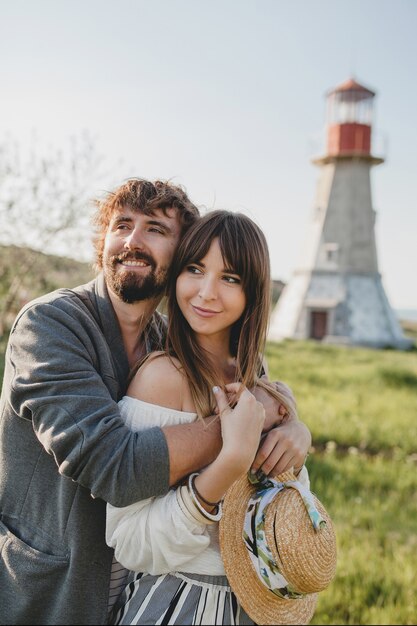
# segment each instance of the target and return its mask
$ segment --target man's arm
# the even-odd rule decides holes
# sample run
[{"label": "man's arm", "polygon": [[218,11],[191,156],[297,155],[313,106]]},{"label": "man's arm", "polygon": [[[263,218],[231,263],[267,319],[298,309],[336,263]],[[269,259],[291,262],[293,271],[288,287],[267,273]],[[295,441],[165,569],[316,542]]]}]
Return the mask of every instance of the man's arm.
[{"label": "man's arm", "polygon": [[[96,344],[93,324],[88,316],[68,298],[61,298],[54,302],[33,304],[21,314],[11,334],[5,373],[5,390],[9,412],[32,422],[32,429],[25,429],[25,439],[18,443],[24,455],[27,450],[38,452],[38,446],[33,447],[33,433],[47,453],[53,457],[58,471],[89,490],[91,494],[117,506],[124,506],[136,501],[165,493],[169,487],[169,466],[168,451],[164,435],[158,427],[141,432],[132,432],[121,416],[117,402],[110,396],[110,387],[116,393],[117,381],[107,375],[106,382],[98,365],[100,351],[107,355],[103,337],[97,332]],[[111,374],[111,363],[104,372]]]},{"label": "man's arm", "polygon": [[[311,445],[311,434],[306,425],[297,418],[289,416],[286,412],[285,407],[263,389],[257,388],[254,392],[256,397],[264,406],[267,416],[266,432],[252,466],[254,471],[261,469],[264,473],[276,475],[292,467],[297,468],[302,466]],[[170,484],[174,485],[185,476],[204,467],[213,461],[219,453],[222,444],[220,426],[220,421],[214,417],[210,417],[205,420],[186,425],[164,427],[163,431],[166,437],[170,461]],[[293,397],[290,389],[283,383],[275,383],[282,394]]]},{"label": "man's arm", "polygon": [[169,453],[170,485],[174,485],[180,481],[183,477],[201,469],[209,464],[216,458],[220,451],[222,444],[220,421],[217,417],[210,417],[203,420],[198,420],[193,423],[174,426],[167,426],[162,429],[166,439]]}]

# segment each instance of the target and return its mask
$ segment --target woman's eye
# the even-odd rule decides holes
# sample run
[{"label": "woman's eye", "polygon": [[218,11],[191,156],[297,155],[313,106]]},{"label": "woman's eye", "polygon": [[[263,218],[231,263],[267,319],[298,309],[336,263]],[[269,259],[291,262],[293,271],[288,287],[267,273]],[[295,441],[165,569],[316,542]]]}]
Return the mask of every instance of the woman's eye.
[{"label": "woman's eye", "polygon": [[202,273],[201,269],[196,266],[192,265],[188,266],[187,266],[186,270],[188,273],[195,274],[200,274]]},{"label": "woman's eye", "polygon": [[240,284],[241,281],[239,277],[235,276],[224,276],[224,280],[228,283],[233,284]]}]

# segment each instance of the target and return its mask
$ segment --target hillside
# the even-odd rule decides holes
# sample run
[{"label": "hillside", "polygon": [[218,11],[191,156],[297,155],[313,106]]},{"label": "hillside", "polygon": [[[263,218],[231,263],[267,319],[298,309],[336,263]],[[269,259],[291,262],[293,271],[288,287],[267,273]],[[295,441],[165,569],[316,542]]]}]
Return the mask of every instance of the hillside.
[{"label": "hillside", "polygon": [[0,246],[0,335],[7,332],[18,310],[31,299],[60,287],[72,287],[89,281],[95,275],[90,264],[59,256],[46,254],[31,249],[14,246]]},{"label": "hillside", "polygon": [[40,275],[45,276],[44,282],[55,286],[74,286],[92,278],[94,273],[90,264],[81,262],[65,257],[47,254],[26,248],[22,248],[15,246],[8,246],[0,245],[0,285],[3,286],[5,276],[17,271],[21,263],[30,259],[31,263],[26,276],[28,285],[32,284],[32,288],[36,290],[36,283],[38,283]]}]

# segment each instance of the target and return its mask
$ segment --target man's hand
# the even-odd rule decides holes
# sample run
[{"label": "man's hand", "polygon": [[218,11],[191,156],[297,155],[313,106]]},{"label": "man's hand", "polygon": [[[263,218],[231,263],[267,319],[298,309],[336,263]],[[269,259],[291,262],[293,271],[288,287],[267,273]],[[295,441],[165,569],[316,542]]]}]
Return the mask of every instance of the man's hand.
[{"label": "man's hand", "polygon": [[[286,407],[270,395],[267,391],[260,387],[256,387],[252,391],[258,401],[263,404],[265,411],[265,420],[263,432],[269,431],[276,426],[280,425],[288,415]],[[290,388],[285,384],[278,381],[270,383],[285,397],[287,397],[295,406],[295,402],[293,394]],[[266,377],[264,382],[267,382]]]},{"label": "man's hand", "polygon": [[296,419],[286,419],[282,424],[269,431],[263,438],[252,467],[253,472],[261,470],[267,475],[275,476],[292,468],[298,468],[303,465],[311,444],[311,433],[305,424]]}]

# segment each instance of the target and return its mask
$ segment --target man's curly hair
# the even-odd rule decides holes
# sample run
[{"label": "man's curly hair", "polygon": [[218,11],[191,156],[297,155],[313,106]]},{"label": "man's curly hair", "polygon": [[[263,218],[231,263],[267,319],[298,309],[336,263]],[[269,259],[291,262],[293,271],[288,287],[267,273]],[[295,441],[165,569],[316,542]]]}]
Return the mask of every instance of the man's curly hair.
[{"label": "man's curly hair", "polygon": [[181,236],[194,223],[199,216],[199,212],[197,208],[191,201],[183,189],[168,182],[158,180],[153,182],[138,178],[131,178],[113,192],[108,192],[104,198],[95,201],[96,211],[92,221],[97,231],[93,240],[95,251],[95,267],[100,270],[103,266],[103,253],[105,236],[112,217],[115,211],[125,208],[148,215],[152,215],[158,209],[167,214],[168,209],[175,208],[181,225]]}]

